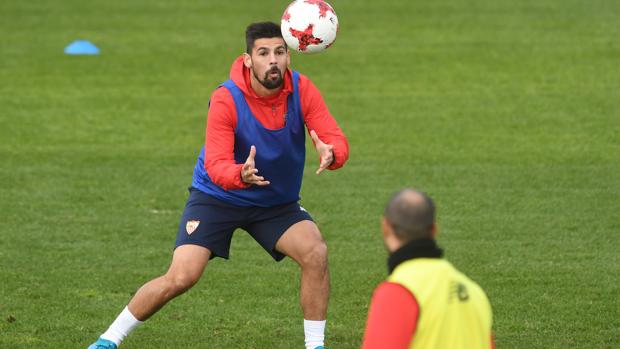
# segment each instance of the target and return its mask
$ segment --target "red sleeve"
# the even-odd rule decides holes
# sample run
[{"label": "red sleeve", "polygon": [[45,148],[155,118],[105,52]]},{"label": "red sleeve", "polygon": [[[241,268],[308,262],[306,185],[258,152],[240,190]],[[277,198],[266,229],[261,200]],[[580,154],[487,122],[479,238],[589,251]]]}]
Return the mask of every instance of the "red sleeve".
[{"label": "red sleeve", "polygon": [[362,349],[407,349],[410,345],[416,329],[419,312],[419,306],[413,294],[403,286],[395,283],[387,282],[383,282],[375,291],[371,301],[366,329],[363,342]]},{"label": "red sleeve", "polygon": [[243,164],[236,164],[234,157],[234,134],[237,122],[236,113],[233,99],[227,89],[223,88],[218,88],[213,93],[211,97],[206,129],[205,156],[205,168],[212,181],[226,190],[241,189],[246,188],[250,185],[241,181],[240,171]]},{"label": "red sleeve", "polygon": [[302,112],[304,116],[304,120],[308,130],[314,130],[322,142],[333,145],[334,160],[328,169],[333,170],[342,167],[347,160],[349,155],[349,147],[347,139],[328,109],[317,87],[306,77],[300,74],[300,97]]}]

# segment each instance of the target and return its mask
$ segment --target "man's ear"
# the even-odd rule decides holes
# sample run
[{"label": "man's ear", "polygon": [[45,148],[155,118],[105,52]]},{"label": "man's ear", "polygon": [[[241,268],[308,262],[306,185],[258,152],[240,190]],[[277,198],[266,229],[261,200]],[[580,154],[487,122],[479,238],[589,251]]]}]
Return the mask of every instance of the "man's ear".
[{"label": "man's ear", "polygon": [[243,59],[244,65],[246,68],[251,68],[252,66],[252,61],[251,57],[248,53],[244,53],[243,55]]},{"label": "man's ear", "polygon": [[386,238],[393,235],[394,234],[392,226],[389,223],[385,217],[382,217],[381,222],[383,237]]},{"label": "man's ear", "polygon": [[438,226],[436,222],[433,222],[431,229],[431,234],[434,239],[438,234],[439,230]]}]

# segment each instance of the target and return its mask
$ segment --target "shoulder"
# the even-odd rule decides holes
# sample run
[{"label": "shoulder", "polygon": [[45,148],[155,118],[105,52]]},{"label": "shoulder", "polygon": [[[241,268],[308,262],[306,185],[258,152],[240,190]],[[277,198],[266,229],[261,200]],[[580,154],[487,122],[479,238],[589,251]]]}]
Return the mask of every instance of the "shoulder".
[{"label": "shoulder", "polygon": [[[311,80],[310,78],[303,74],[298,71],[293,71],[298,75],[298,79],[299,87],[301,93],[312,92],[318,92],[317,88]],[[292,70],[291,72],[291,76],[293,76],[293,72]]]},{"label": "shoulder", "polygon": [[222,109],[229,110],[233,110],[235,104],[234,99],[230,91],[226,87],[220,86],[214,90],[211,95],[209,103],[209,110],[217,110],[221,111]]},{"label": "shoulder", "polygon": [[490,302],[488,296],[484,290],[478,283],[467,276],[465,274],[461,273],[463,279],[469,290],[469,293],[473,294],[476,298],[490,308]]},{"label": "shoulder", "polygon": [[323,99],[321,94],[319,90],[313,82],[306,76],[298,72],[299,78],[299,92],[302,108],[305,115],[309,113],[318,108],[321,110],[325,107]]},{"label": "shoulder", "polygon": [[486,294],[482,287],[474,280],[463,272],[458,269],[451,264],[450,265],[452,268],[454,274],[459,282],[463,283],[464,284],[470,289],[476,292],[482,294],[486,299]]},{"label": "shoulder", "polygon": [[388,303],[397,306],[404,303],[417,303],[414,296],[412,292],[403,285],[395,282],[385,281],[378,286],[374,292],[373,297],[373,302],[376,301],[382,303]]},{"label": "shoulder", "polygon": [[220,86],[213,91],[209,102],[208,117],[208,124],[213,125],[229,125],[236,126],[236,109],[234,100],[230,92],[227,88]]},{"label": "shoulder", "polygon": [[378,286],[375,290],[372,297],[369,311],[375,319],[381,319],[385,326],[388,323],[403,325],[410,322],[414,323],[418,317],[419,309],[419,305],[413,293],[401,284],[385,281]]},{"label": "shoulder", "polygon": [[222,86],[219,86],[212,92],[211,97],[211,103],[219,101],[232,99],[232,96],[230,92],[226,87]]}]

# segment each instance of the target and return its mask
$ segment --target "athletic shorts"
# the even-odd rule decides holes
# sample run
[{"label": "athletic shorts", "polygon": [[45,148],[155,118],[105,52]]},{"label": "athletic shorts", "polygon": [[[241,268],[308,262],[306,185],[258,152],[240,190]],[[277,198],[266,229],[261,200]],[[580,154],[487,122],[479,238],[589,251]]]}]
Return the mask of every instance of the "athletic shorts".
[{"label": "athletic shorts", "polygon": [[238,228],[245,230],[278,262],[286,256],[276,251],[274,246],[287,229],[296,223],[305,220],[312,220],[311,216],[296,202],[271,207],[239,206],[233,205],[218,199],[192,187],[188,189],[190,194],[180,221],[175,248],[182,245],[191,244],[207,247],[212,253],[211,258],[218,257],[228,259],[233,232]]}]

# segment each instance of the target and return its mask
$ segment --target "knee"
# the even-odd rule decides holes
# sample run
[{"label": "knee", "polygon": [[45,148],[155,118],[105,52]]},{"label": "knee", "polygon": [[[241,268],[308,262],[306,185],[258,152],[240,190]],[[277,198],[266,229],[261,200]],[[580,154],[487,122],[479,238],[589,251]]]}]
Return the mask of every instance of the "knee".
[{"label": "knee", "polygon": [[327,268],[328,253],[328,249],[326,244],[324,241],[320,241],[312,245],[312,246],[304,255],[301,259],[301,263],[302,267],[318,268],[322,269]]},{"label": "knee", "polygon": [[169,274],[165,276],[168,279],[169,291],[174,294],[180,294],[186,291],[196,284],[199,280],[199,276],[193,275],[189,273],[180,272],[180,273]]}]

